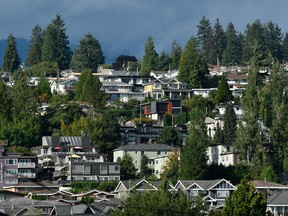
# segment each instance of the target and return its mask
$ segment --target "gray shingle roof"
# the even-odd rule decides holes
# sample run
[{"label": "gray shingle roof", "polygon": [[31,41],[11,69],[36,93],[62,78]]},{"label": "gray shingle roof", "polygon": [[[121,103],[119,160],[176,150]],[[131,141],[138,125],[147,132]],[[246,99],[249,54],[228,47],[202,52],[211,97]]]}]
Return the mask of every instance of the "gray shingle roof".
[{"label": "gray shingle roof", "polygon": [[164,144],[130,144],[126,145],[123,145],[113,151],[123,150],[132,151],[136,150],[141,151],[141,150],[146,151],[172,151],[176,149],[177,148]]},{"label": "gray shingle roof", "polygon": [[276,193],[271,196],[267,198],[267,206],[273,206],[277,205],[288,206],[288,192],[286,191],[283,191]]}]

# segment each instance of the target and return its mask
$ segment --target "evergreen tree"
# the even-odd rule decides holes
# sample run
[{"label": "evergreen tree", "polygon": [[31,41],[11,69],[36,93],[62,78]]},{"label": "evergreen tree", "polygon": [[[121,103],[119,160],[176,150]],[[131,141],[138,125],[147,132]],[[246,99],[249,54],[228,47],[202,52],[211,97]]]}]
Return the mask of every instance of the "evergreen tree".
[{"label": "evergreen tree", "polygon": [[225,33],[221,24],[219,18],[217,18],[213,29],[214,37],[214,44],[216,57],[216,61],[217,65],[220,65],[220,62],[222,62],[223,53],[226,45],[226,42]]},{"label": "evergreen tree", "polygon": [[79,79],[79,81],[76,88],[76,99],[81,100],[89,103],[95,107],[101,107],[106,104],[106,99],[107,99],[106,95],[101,89],[102,84],[97,76],[94,76],[91,70],[87,70],[83,71]]},{"label": "evergreen tree", "polygon": [[284,60],[283,59],[282,44],[283,36],[280,27],[276,24],[275,24],[271,21],[268,22],[268,23],[264,25],[265,44],[266,46],[267,51],[272,54],[273,57],[280,61]]},{"label": "evergreen tree", "polygon": [[266,153],[261,138],[261,134],[260,127],[258,123],[260,105],[259,104],[259,96],[258,91],[262,86],[262,79],[259,73],[260,68],[264,67],[267,62],[263,54],[259,48],[256,43],[254,47],[253,56],[250,61],[250,68],[248,72],[248,83],[245,92],[243,96],[243,103],[244,115],[242,120],[245,124],[240,123],[237,133],[235,144],[238,154],[240,160],[246,160],[248,165],[252,165],[254,170],[255,177],[259,177],[263,166],[267,162]]},{"label": "evergreen tree", "polygon": [[172,44],[171,57],[171,65],[170,69],[173,70],[177,70],[179,69],[179,65],[182,53],[182,49],[180,45],[175,41],[174,40]]},{"label": "evergreen tree", "polygon": [[158,60],[158,55],[156,51],[155,50],[154,42],[151,36],[149,36],[145,45],[145,49],[143,58],[141,64],[141,75],[149,75],[149,73],[157,68]]},{"label": "evergreen tree", "polygon": [[208,74],[208,67],[202,55],[198,53],[197,46],[197,44],[195,38],[191,37],[188,41],[183,52],[181,56],[179,67],[179,73],[177,78],[182,82],[187,83],[189,84],[190,88],[200,88],[204,86],[206,81],[206,79],[205,75]]},{"label": "evergreen tree", "polygon": [[157,69],[161,71],[168,71],[171,63],[171,59],[169,55],[168,53],[167,55],[167,53],[163,51],[163,52],[160,53],[158,61]]},{"label": "evergreen tree", "polygon": [[180,132],[177,128],[169,126],[166,126],[160,131],[158,140],[156,141],[161,144],[165,144],[177,147],[181,147],[182,146],[182,142],[183,140],[182,136]]},{"label": "evergreen tree", "polygon": [[225,103],[231,100],[232,100],[233,97],[228,84],[227,81],[224,76],[222,76],[219,83],[217,90],[216,96],[215,98],[217,103]]},{"label": "evergreen tree", "polygon": [[235,191],[233,193],[225,202],[225,206],[223,210],[223,215],[226,216],[232,216],[230,215],[237,216],[248,215],[261,216],[266,215],[266,203],[267,205],[266,196],[261,192],[256,192],[254,186],[246,180],[242,180]]},{"label": "evergreen tree", "polygon": [[12,72],[16,71],[18,68],[20,64],[20,58],[18,54],[16,41],[12,34],[11,33],[8,37],[7,43],[6,46],[5,51],[2,68],[3,71]]},{"label": "evergreen tree", "polygon": [[279,180],[277,174],[274,169],[272,165],[267,165],[267,166],[263,168],[260,178],[261,180],[265,181],[274,182],[278,182]]},{"label": "evergreen tree", "polygon": [[148,158],[146,155],[142,155],[141,157],[140,168],[140,176],[143,177],[148,177],[150,173],[150,170],[148,168],[148,161],[149,163]]},{"label": "evergreen tree", "polygon": [[217,144],[222,144],[224,141],[223,132],[219,124],[219,122],[217,122],[216,127],[215,133],[213,138],[213,142]]},{"label": "evergreen tree", "polygon": [[211,25],[210,20],[205,17],[202,17],[202,18],[197,26],[198,29],[197,34],[197,38],[201,49],[207,62],[210,64],[214,64],[216,63],[215,52],[214,39],[213,34],[213,30]]},{"label": "evergreen tree", "polygon": [[271,159],[274,167],[278,173],[282,172],[284,169],[285,173],[288,169],[288,152],[287,148],[288,144],[287,130],[288,114],[287,108],[288,103],[287,86],[287,78],[282,68],[281,69],[278,61],[273,64],[273,68],[271,74],[270,90],[272,102],[271,106],[272,108],[270,117],[272,120],[270,131],[271,139],[272,144],[273,142],[274,151],[275,153]]},{"label": "evergreen tree", "polygon": [[179,174],[181,179],[200,179],[204,176],[207,166],[207,159],[206,154],[209,143],[209,139],[207,134],[204,121],[205,115],[200,109],[196,108],[192,110],[191,117],[189,133],[187,139],[183,148],[181,149],[180,166]]},{"label": "evergreen tree", "polygon": [[24,120],[28,118],[32,115],[32,116],[35,115],[36,111],[37,105],[36,93],[34,89],[29,86],[28,83],[27,77],[24,72],[20,72],[19,77],[12,89],[12,114],[14,119],[21,120],[19,119]]},{"label": "evergreen tree", "polygon": [[288,32],[286,32],[283,40],[282,47],[283,57],[285,62],[288,62]]},{"label": "evergreen tree", "polygon": [[237,118],[232,103],[227,103],[224,118],[224,122],[223,133],[224,143],[230,145],[232,145],[234,142],[236,138],[237,120]]},{"label": "evergreen tree", "polygon": [[77,48],[76,48],[72,57],[71,64],[72,69],[78,71],[82,71],[85,69],[89,69],[93,71],[93,72],[97,72],[98,66],[101,64],[105,64],[105,60],[101,46],[99,42],[92,34],[89,33],[85,35],[83,39],[81,39],[79,44]]},{"label": "evergreen tree", "polygon": [[52,21],[47,27],[45,31],[44,36],[42,51],[42,61],[53,62],[57,62],[59,67],[61,70],[69,68],[70,61],[71,57],[71,50],[70,50],[68,37],[66,34],[66,29],[64,21],[61,17],[59,13],[58,13],[54,19]]},{"label": "evergreen tree", "polygon": [[130,154],[125,154],[122,159],[120,163],[121,171],[121,179],[126,180],[132,179],[135,178],[137,169],[136,170],[134,163],[133,164],[133,159]]},{"label": "evergreen tree", "polygon": [[3,83],[2,78],[0,78],[0,102],[1,100],[0,107],[0,118],[3,119],[8,119],[9,117],[10,105],[8,97],[6,88],[4,82]]},{"label": "evergreen tree", "polygon": [[121,138],[120,133],[120,127],[118,122],[115,116],[112,115],[112,113],[108,112],[105,112],[101,119],[99,126],[95,129],[99,131],[98,137],[95,137],[95,143],[101,154],[102,153],[108,154],[109,159],[112,160],[113,158],[113,150],[120,146],[120,142]]},{"label": "evergreen tree", "polygon": [[253,54],[253,50],[256,44],[261,50],[260,51],[264,53],[267,51],[265,44],[264,29],[264,28],[261,22],[258,19],[252,23],[247,25],[245,31],[245,38],[243,46],[243,62],[246,63],[251,59],[254,53]]},{"label": "evergreen tree", "polygon": [[40,77],[39,80],[38,87],[37,85],[38,95],[37,93],[38,97],[38,101],[41,102],[47,102],[51,96],[51,92],[50,85],[49,81],[43,77]]},{"label": "evergreen tree", "polygon": [[235,26],[231,23],[228,23],[226,30],[226,46],[223,55],[222,63],[225,65],[237,65],[241,64],[242,60],[241,61],[242,53],[242,44],[238,34],[234,27]]},{"label": "evergreen tree", "polygon": [[41,62],[42,55],[42,51],[43,41],[44,34],[40,25],[36,24],[34,28],[33,28],[31,37],[30,38],[30,42],[29,49],[25,63],[26,65],[31,66],[32,66]]}]

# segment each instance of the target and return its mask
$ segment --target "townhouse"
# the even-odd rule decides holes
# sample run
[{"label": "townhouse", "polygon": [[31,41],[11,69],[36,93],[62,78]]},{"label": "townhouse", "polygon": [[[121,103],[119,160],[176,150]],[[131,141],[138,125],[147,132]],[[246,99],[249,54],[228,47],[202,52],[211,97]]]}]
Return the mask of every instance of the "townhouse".
[{"label": "townhouse", "polygon": [[6,143],[1,143],[0,148],[0,187],[8,186],[11,185],[16,184],[19,182],[27,182],[34,181],[36,177],[36,157],[34,156],[24,156],[19,153],[6,153],[4,150],[4,146],[6,146]]}]

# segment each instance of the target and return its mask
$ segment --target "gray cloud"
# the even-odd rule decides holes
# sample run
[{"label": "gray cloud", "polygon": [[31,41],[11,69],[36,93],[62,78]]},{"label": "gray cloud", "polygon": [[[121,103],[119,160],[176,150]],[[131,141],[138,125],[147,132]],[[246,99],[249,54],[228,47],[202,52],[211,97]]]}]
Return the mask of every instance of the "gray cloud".
[{"label": "gray cloud", "polygon": [[280,26],[283,32],[287,32],[288,26],[286,19],[286,9],[288,5],[287,0],[279,0],[275,1],[267,0],[201,0],[181,0],[177,1],[173,0],[53,0],[49,1],[33,0],[2,0],[0,10],[1,17],[0,22],[0,38],[6,38],[10,32],[15,36],[29,38],[33,27],[39,23],[44,29],[50,21],[54,18],[58,11],[65,21],[67,29],[67,33],[72,44],[78,44],[79,40],[88,32],[92,33],[100,42],[104,48],[104,55],[116,56],[122,54],[128,54],[135,55],[141,59],[143,55],[144,45],[149,35],[153,37],[157,51],[170,51],[172,41],[175,40],[184,46],[190,36],[196,34],[198,21],[204,16],[210,19],[212,25],[218,16],[224,28],[228,22],[232,22],[239,31],[243,31],[247,23],[251,23],[258,18],[264,23],[270,20]]}]

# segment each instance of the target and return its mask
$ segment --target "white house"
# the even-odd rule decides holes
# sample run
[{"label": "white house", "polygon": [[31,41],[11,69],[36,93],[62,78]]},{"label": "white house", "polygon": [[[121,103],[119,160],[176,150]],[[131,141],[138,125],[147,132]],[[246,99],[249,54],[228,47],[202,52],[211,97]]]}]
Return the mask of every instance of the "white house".
[{"label": "white house", "polygon": [[205,98],[206,98],[208,97],[210,92],[213,91],[217,91],[217,88],[206,88],[208,89],[204,88],[199,88],[197,89],[191,89],[192,96],[193,95],[200,95]]},{"label": "white house", "polygon": [[125,154],[129,154],[133,159],[133,162],[136,168],[140,173],[140,168],[142,156],[145,155],[148,157],[149,165],[148,163],[148,168],[152,170],[152,173],[156,175],[159,178],[162,173],[162,168],[166,161],[168,156],[175,150],[178,148],[163,144],[127,144],[129,145],[125,145],[121,146],[113,151],[113,162],[120,162]]},{"label": "white house", "polygon": [[234,151],[234,149],[232,145],[217,144],[213,144],[208,147],[207,152],[208,162],[207,162],[209,165],[214,164],[226,166],[235,165],[236,159],[236,155]]},{"label": "white house", "polygon": [[75,90],[76,86],[76,85],[78,82],[78,80],[76,79],[68,79],[62,80],[64,79],[59,80],[55,79],[50,81],[51,85],[50,83],[51,92],[57,92],[57,93],[65,95],[70,90]]},{"label": "white house", "polygon": [[[241,116],[245,113],[244,112],[240,104],[233,104],[233,108],[236,115],[237,116]],[[219,108],[219,113],[220,115],[224,115],[226,110],[226,104],[220,104],[218,108]]]}]

